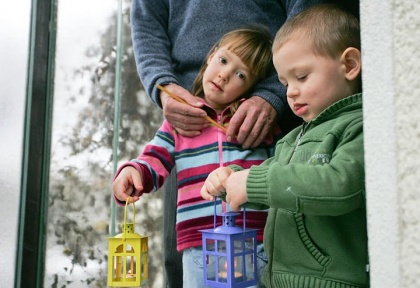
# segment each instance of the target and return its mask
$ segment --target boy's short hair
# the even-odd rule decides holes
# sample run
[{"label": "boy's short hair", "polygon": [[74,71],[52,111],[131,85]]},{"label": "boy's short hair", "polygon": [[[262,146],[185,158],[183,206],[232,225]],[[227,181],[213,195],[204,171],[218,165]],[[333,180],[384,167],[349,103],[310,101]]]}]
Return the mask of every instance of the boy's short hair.
[{"label": "boy's short hair", "polygon": [[321,4],[312,6],[286,21],[285,23],[276,34],[273,45],[273,52],[278,49],[291,38],[295,36],[302,37],[309,39],[313,42],[313,46],[315,54],[326,57],[335,58],[341,55],[343,51],[349,47],[354,47],[361,51],[360,36],[360,27],[358,19],[350,13],[343,10],[337,6],[332,4]]}]

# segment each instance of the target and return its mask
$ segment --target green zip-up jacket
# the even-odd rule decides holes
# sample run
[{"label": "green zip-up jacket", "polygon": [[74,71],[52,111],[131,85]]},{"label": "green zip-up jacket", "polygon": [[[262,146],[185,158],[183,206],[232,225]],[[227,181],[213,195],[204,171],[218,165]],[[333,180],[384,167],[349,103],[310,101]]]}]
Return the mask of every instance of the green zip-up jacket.
[{"label": "green zip-up jacket", "polygon": [[269,214],[264,232],[264,245],[269,261],[265,271],[263,281],[267,287],[286,288],[341,288],[368,287],[368,274],[366,270],[368,262],[366,213],[365,206],[365,183],[362,112],[362,94],[355,94],[339,101],[327,108],[315,119],[292,131],[277,143],[274,157],[270,158],[258,166],[252,166],[247,181],[247,196],[250,203],[262,204],[270,207]]}]

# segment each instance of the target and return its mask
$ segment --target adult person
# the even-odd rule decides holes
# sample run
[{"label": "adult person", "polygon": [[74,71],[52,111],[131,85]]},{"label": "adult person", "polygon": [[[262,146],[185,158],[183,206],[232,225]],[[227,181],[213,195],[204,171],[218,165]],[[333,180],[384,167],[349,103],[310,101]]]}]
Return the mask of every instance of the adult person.
[{"label": "adult person", "polygon": [[[188,92],[207,52],[216,41],[226,32],[253,23],[257,23],[267,26],[274,35],[287,18],[314,4],[327,1],[319,0],[294,0],[284,1],[266,0],[216,1],[192,0],[133,0],[131,14],[132,36],[134,53],[139,76],[146,91],[152,100],[163,109],[165,117],[180,134],[192,137],[200,134],[200,131],[209,124],[202,118],[205,114],[201,108],[202,103]],[[278,120],[280,126],[285,133],[298,124],[292,115],[286,101],[285,91],[273,70],[273,75],[255,87],[251,97],[242,104],[231,120],[227,133],[227,137],[235,137],[244,148],[255,147],[265,139],[274,123]],[[175,222],[177,189],[174,172],[166,184],[164,195],[164,240],[165,268],[169,287],[182,287],[182,272],[181,255],[176,251]],[[170,91],[188,102],[190,106],[178,102],[156,88],[157,84],[164,85]]]}]

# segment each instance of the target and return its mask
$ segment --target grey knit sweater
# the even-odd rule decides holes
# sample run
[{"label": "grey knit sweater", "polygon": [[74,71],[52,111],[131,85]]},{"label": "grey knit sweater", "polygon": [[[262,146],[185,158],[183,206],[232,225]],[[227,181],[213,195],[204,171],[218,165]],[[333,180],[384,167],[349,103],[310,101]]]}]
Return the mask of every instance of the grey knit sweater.
[{"label": "grey knit sweater", "polygon": [[[277,1],[267,0],[231,0],[227,1],[213,0],[133,0],[131,16],[133,46],[138,72],[146,91],[153,101],[161,106],[157,90],[155,85],[167,82],[174,82],[189,90],[209,50],[223,34],[231,30],[257,23],[267,26],[274,35],[287,18],[296,14],[306,7],[316,3],[326,1],[314,0]],[[272,77],[256,86],[253,95],[257,95],[268,101],[277,111],[281,115],[287,106],[285,90],[279,82],[274,71]]]}]

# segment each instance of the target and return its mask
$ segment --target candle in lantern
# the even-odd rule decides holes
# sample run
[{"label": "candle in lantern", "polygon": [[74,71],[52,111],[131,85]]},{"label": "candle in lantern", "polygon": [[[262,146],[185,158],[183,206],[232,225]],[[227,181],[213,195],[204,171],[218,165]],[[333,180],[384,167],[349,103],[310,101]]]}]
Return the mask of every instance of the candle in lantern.
[{"label": "candle in lantern", "polygon": [[[227,282],[228,274],[228,264],[226,260],[224,261],[223,270],[218,273],[220,283],[221,282]],[[241,272],[235,271],[234,272],[234,277],[236,281],[234,282],[241,282],[243,278],[242,278],[243,276]],[[235,270],[237,267],[237,262],[235,259],[234,264]]]}]

